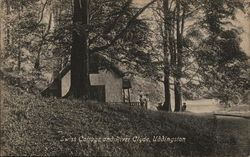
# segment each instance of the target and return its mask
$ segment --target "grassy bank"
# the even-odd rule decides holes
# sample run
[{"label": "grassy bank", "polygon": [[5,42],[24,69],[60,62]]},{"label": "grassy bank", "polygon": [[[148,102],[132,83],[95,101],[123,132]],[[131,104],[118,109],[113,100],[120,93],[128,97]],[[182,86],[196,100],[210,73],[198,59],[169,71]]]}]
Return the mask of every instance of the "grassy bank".
[{"label": "grassy bank", "polygon": [[[44,98],[28,93],[20,88],[7,85],[3,82],[1,83],[3,103],[1,106],[1,137],[2,155],[89,155],[144,156],[209,156],[213,155],[214,149],[214,118],[211,116],[199,116],[151,111],[145,111],[138,108],[124,105],[112,105],[89,102],[82,102],[78,100],[70,100],[50,98]],[[130,138],[130,142],[79,142],[79,138],[87,137],[100,138],[113,137]],[[167,141],[161,142],[152,142],[152,138],[157,135],[168,137],[182,137],[187,138],[185,142],[172,142]],[[141,142],[132,140],[134,136],[150,138],[150,142]]]}]

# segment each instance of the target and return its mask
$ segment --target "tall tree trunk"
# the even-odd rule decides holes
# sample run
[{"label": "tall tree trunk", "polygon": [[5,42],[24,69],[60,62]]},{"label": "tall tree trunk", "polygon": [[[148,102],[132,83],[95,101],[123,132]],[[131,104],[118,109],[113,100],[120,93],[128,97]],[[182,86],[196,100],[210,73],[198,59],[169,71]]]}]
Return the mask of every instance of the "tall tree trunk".
[{"label": "tall tree trunk", "polygon": [[[8,47],[10,44],[11,40],[10,31],[9,27],[6,27],[6,46]],[[6,15],[10,15],[11,11],[10,10],[10,3],[9,5],[10,1],[9,0],[5,0],[6,10]]]},{"label": "tall tree trunk", "polygon": [[177,45],[177,62],[175,80],[174,84],[175,94],[175,110],[176,112],[181,111],[182,101],[182,94],[181,79],[182,75],[183,59],[183,35],[184,31],[185,13],[185,8],[186,7],[182,6],[182,15],[180,15],[181,8],[181,4],[180,4],[179,0],[177,0],[177,18],[176,22],[177,29],[176,27]]},{"label": "tall tree trunk", "polygon": [[[77,31],[73,31],[73,39],[71,57],[71,87],[68,96],[72,96],[78,98],[82,97],[83,98],[87,99],[89,95],[90,81],[89,82],[88,65],[89,59],[87,43],[88,34],[87,33],[87,28],[83,29],[85,30]],[[89,4],[88,0],[74,0],[74,8],[73,19],[73,23],[75,27],[79,28],[79,26],[87,26],[88,22],[88,8]]]},{"label": "tall tree trunk", "polygon": [[170,36],[169,32],[170,26],[169,24],[171,19],[169,18],[170,14],[169,16],[168,0],[164,0],[163,2],[164,16],[164,32],[163,41],[164,51],[163,49],[164,57],[164,93],[165,97],[163,106],[163,110],[167,111],[171,111],[171,101],[170,84],[170,72],[169,55],[169,34]]},{"label": "tall tree trunk", "polygon": [[[18,69],[19,73],[21,69],[21,48],[20,43],[21,39],[20,39],[17,41],[18,47],[17,51],[18,49],[18,58],[17,59]],[[21,19],[21,14],[20,16],[21,12],[21,6],[19,6],[18,13],[18,17],[20,21]],[[20,38],[22,37],[20,36],[19,36]]]},{"label": "tall tree trunk", "polygon": [[174,19],[175,17],[174,12],[171,12],[171,19],[170,23],[169,36],[169,41],[170,55],[171,59],[170,60],[170,65],[171,71],[174,71],[176,64],[176,59],[175,44],[175,39],[174,32],[175,34],[174,29],[175,29],[174,25],[175,27],[174,23],[175,19]]},{"label": "tall tree trunk", "polygon": [[173,77],[175,75],[176,63],[177,65],[176,60],[176,49],[175,34],[175,11],[171,11],[170,23],[169,32],[169,43],[170,59],[170,70],[172,75],[173,73]]},{"label": "tall tree trunk", "polygon": [[181,34],[180,17],[180,4],[179,0],[177,0],[176,3],[176,7],[177,11],[176,16],[176,24],[177,48],[177,56],[176,54],[177,60],[177,64],[175,74],[175,79],[174,77],[175,83],[174,81],[175,99],[175,112],[179,112],[181,110],[182,100],[181,82],[182,68],[182,39]]},{"label": "tall tree trunk", "polygon": [[[4,48],[4,25],[3,20],[4,14],[3,10],[4,12],[4,2],[2,1],[0,1],[0,56],[2,52],[3,54]],[[1,68],[1,63],[0,66]]]},{"label": "tall tree trunk", "polygon": [[39,48],[37,52],[37,57],[35,63],[34,68],[39,71],[40,70],[41,54],[43,49],[44,41],[46,40],[47,34],[48,36],[51,28],[52,20],[52,12],[50,12],[49,20],[48,22],[48,26],[47,28],[45,27],[43,32],[41,42],[39,46]]},{"label": "tall tree trunk", "polygon": [[[64,57],[58,57],[57,55],[57,66],[56,71],[59,71],[64,68]],[[59,8],[57,8],[57,16],[56,14],[57,21],[56,25],[58,25],[56,27],[61,25],[62,9],[63,11],[62,6],[61,4]],[[60,42],[58,46],[59,48],[60,51],[62,46]],[[60,0],[60,4],[61,3],[63,2]]]}]

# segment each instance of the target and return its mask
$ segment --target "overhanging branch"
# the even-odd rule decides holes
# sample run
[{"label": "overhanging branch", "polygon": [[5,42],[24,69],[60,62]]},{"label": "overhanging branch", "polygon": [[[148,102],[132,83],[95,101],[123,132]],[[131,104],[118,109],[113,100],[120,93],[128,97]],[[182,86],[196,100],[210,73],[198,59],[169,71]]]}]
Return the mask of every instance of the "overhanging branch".
[{"label": "overhanging branch", "polygon": [[153,0],[150,2],[138,11],[130,20],[127,24],[125,28],[112,39],[114,40],[112,40],[107,44],[106,45],[94,48],[91,51],[90,49],[90,53],[96,53],[100,51],[102,51],[106,49],[115,44],[115,42],[121,38],[126,32],[128,29],[137,18],[151,5],[158,0]]}]

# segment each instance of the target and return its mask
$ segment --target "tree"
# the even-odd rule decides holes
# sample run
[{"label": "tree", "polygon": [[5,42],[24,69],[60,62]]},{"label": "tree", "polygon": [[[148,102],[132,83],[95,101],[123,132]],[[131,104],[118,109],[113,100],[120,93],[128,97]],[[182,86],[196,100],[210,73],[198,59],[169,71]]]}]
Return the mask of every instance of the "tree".
[{"label": "tree", "polygon": [[169,40],[171,35],[170,33],[171,29],[171,18],[169,5],[169,1],[168,0],[164,0],[163,2],[164,18],[164,33],[163,42],[163,46],[164,60],[163,58],[164,66],[164,93],[165,97],[164,100],[163,109],[166,111],[171,111],[171,102],[170,85],[170,73],[171,75],[169,59],[171,47],[170,49],[170,43],[171,41]]},{"label": "tree", "polygon": [[244,11],[244,7],[247,4],[243,1],[232,1],[223,0],[219,1],[207,1],[203,6],[202,10],[204,10],[204,17],[199,24],[201,24],[201,28],[208,34],[199,42],[200,43],[198,49],[197,47],[195,53],[196,62],[200,70],[197,71],[197,75],[200,79],[198,80],[202,86],[206,88],[205,93],[211,97],[220,99],[222,101],[227,104],[230,101],[234,100],[234,97],[238,95],[242,95],[246,89],[246,85],[249,84],[249,79],[245,78],[249,66],[247,62],[247,57],[245,53],[241,50],[240,44],[240,40],[239,36],[240,29],[233,26],[229,26],[231,18],[235,18],[235,11],[238,9]]},{"label": "tree", "polygon": [[[148,6],[154,2],[154,0],[148,4],[133,15],[129,14],[127,15],[125,14],[131,12],[130,6],[132,1],[129,0],[125,2],[120,13],[116,17],[111,19],[113,26],[111,23],[107,23],[101,31],[100,33],[94,33],[96,34],[93,38],[88,41],[91,44],[96,40],[100,42],[101,37],[105,44],[102,46],[95,47],[88,51],[88,46],[91,48],[92,45],[87,45],[88,35],[87,34],[88,14],[89,14],[88,9],[88,1],[86,0],[79,1],[75,0],[74,3],[73,23],[76,28],[79,32],[75,31],[73,33],[73,38],[71,58],[71,87],[68,95],[71,95],[75,97],[82,97],[88,98],[89,90],[90,86],[89,75],[89,56],[94,57],[95,53],[99,53],[100,51],[105,52],[110,48],[114,48],[118,42],[125,42],[123,41],[130,42],[126,38],[129,32],[133,31],[132,26],[136,23],[137,19],[136,19]],[[118,25],[119,20],[124,20],[121,15],[125,15],[132,18],[126,19],[125,23],[125,27],[122,25],[123,21],[121,21],[122,23]],[[115,57],[121,57],[120,53]],[[140,45],[140,42],[135,43]],[[131,49],[131,46],[127,47]]]},{"label": "tree", "polygon": [[3,19],[4,13],[3,14],[4,8],[3,10],[4,6],[3,8],[4,4],[1,0],[0,5],[0,10],[1,8],[0,15],[0,50],[2,54],[4,49],[4,48],[3,44],[4,46],[4,39],[3,34],[4,32],[3,27],[4,27],[3,23]]},{"label": "tree", "polygon": [[[41,0],[33,0],[35,1],[30,0],[24,1],[25,0],[15,1],[8,1],[4,1],[6,8],[5,7],[6,13],[5,19],[6,31],[6,38],[5,36],[6,44],[6,52],[5,58],[9,59],[14,58],[17,63],[17,69],[23,71],[21,64],[23,62],[28,62],[28,61],[33,63],[36,70],[41,70],[40,64],[41,58],[45,56],[43,52],[43,48],[46,49],[49,45],[46,38],[50,35],[49,29],[50,31],[50,26],[51,20],[47,23],[44,22],[44,11],[47,6],[51,5],[51,1],[47,0],[43,4]],[[32,53],[32,57],[30,57],[30,53]]]},{"label": "tree", "polygon": [[162,27],[160,22],[158,22],[162,32],[161,34],[163,41],[163,53],[164,81],[163,81],[165,89],[164,94],[165,92],[165,100],[164,107],[166,111],[171,110],[170,105],[171,107],[170,100],[170,78],[173,78],[174,85],[175,107],[175,111],[180,111],[182,102],[182,85],[181,80],[183,77],[183,64],[184,60],[183,56],[184,56],[183,52],[184,38],[184,24],[187,18],[186,14],[192,15],[194,9],[190,7],[194,3],[185,1],[172,1],[162,0],[163,5],[156,9],[157,14],[160,18],[161,21],[163,21],[164,25]]},{"label": "tree", "polygon": [[[87,43],[88,38],[87,27],[88,24],[89,4],[88,0],[74,0],[74,1],[73,24],[75,29],[73,32],[72,46],[71,57],[71,85],[70,90],[68,94],[73,96],[77,98],[82,97],[88,98],[90,83],[88,71],[89,61],[89,55]],[[77,27],[82,27],[82,29],[77,29]]]},{"label": "tree", "polygon": [[[197,30],[205,28],[213,30],[213,36],[219,36],[219,31],[215,31],[224,28],[221,24],[225,23],[226,25],[225,19],[230,17],[234,17],[234,7],[242,9],[244,5],[239,1],[234,1],[234,2],[225,0],[219,1],[196,1],[198,0],[188,1],[184,0],[170,1],[170,2],[165,0],[160,7],[156,9],[157,17],[158,15],[163,22],[163,25],[158,21],[161,34],[163,41],[163,64],[164,78],[165,78],[163,82],[165,87],[165,98],[167,98],[169,94],[168,88],[170,89],[167,83],[166,78],[173,78],[174,80],[175,110],[177,112],[181,110],[183,91],[186,93],[186,89],[187,91],[192,83],[195,87],[199,87],[192,82],[199,82],[201,78],[198,73],[202,73],[202,67],[201,62],[197,62],[196,52],[205,41],[198,39],[197,44],[194,42],[200,34],[204,34],[204,30],[197,32]],[[221,55],[217,53],[210,59],[221,58],[229,55],[227,54],[229,53]],[[233,44],[234,42],[230,39],[232,45],[239,48],[239,44]],[[185,26],[186,23],[193,23],[193,25],[186,27]],[[209,40],[212,42],[221,43],[214,39]],[[224,4],[229,5],[224,8],[222,7]],[[214,69],[215,72],[219,71],[219,69]],[[226,52],[229,52],[229,50],[222,50]],[[199,56],[204,58],[203,54]],[[165,108],[168,108],[166,104],[165,102]],[[170,75],[166,73],[170,71]],[[217,46],[213,45],[214,49]],[[154,68],[158,70],[157,66]],[[227,47],[224,45],[224,49]],[[214,52],[211,51],[207,53]]]},{"label": "tree", "polygon": [[[6,18],[7,23],[11,37],[7,39],[13,43],[6,47],[8,53],[5,54],[6,61],[11,68],[16,66],[8,63],[13,61],[18,62],[17,66],[23,72],[43,74],[49,71],[58,71],[70,60],[66,61],[71,54],[70,52],[72,47],[71,66],[72,64],[72,87],[69,94],[75,97],[87,97],[88,90],[83,88],[88,88],[88,65],[88,60],[89,56],[95,57],[99,55],[111,59],[115,63],[119,62],[139,71],[144,66],[147,61],[145,58],[150,59],[149,55],[145,55],[143,48],[147,43],[147,32],[148,26],[144,21],[138,18],[143,11],[157,0],[153,0],[145,6],[141,8],[135,8],[130,0],[123,0],[119,1],[109,0],[104,2],[99,0],[94,0],[90,2],[91,7],[89,14],[90,24],[86,24],[86,20],[88,16],[80,13],[87,13],[85,5],[86,1],[74,1],[74,4],[69,0],[64,1],[60,0],[44,0],[46,1],[38,0],[21,0],[19,1],[3,1],[8,3],[9,9],[11,15]],[[26,71],[22,68],[28,63],[32,63],[35,71]],[[73,10],[75,10],[74,18],[72,22]],[[50,15],[46,22],[48,11]],[[21,66],[21,61],[26,63]],[[57,61],[57,65],[51,61]],[[46,63],[51,63],[46,65]]]},{"label": "tree", "polygon": [[[184,35],[184,27],[186,19],[186,12],[188,9],[190,4],[188,2],[184,1],[177,0],[176,3],[176,38],[177,42],[176,49],[176,67],[174,73],[174,80],[175,98],[175,111],[181,111],[182,101],[182,90],[181,79],[183,76],[183,53]],[[181,12],[182,10],[182,14],[181,16]]]},{"label": "tree", "polygon": [[211,41],[203,44],[209,44],[210,46],[205,48],[199,52],[198,61],[199,65],[204,72],[200,73],[203,80],[203,84],[210,90],[209,92],[212,97],[217,98],[225,103],[233,100],[234,96],[238,96],[242,95],[246,89],[246,84],[249,84],[249,80],[247,77],[243,77],[247,74],[247,69],[249,69],[249,65],[248,63],[246,54],[241,50],[238,38],[239,34],[238,34],[232,30],[228,30],[221,33],[220,38],[213,41],[209,40]]}]

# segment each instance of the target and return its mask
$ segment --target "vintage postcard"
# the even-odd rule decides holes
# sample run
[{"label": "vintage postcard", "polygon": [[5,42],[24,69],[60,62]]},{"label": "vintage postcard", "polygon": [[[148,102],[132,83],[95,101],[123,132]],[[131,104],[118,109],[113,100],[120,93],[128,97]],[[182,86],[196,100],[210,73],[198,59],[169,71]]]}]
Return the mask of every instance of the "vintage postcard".
[{"label": "vintage postcard", "polygon": [[245,0],[0,0],[0,104],[1,143],[0,156],[132,156],[211,157],[250,157],[250,21],[250,0]]}]

